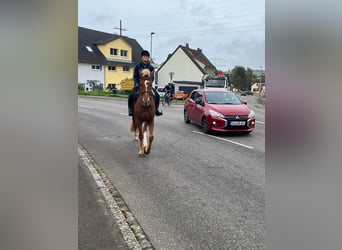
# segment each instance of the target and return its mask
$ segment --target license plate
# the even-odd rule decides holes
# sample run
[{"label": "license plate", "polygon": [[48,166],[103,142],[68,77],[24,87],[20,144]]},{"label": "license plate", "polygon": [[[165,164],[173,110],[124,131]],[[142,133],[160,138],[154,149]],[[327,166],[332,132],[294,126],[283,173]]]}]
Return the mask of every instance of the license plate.
[{"label": "license plate", "polygon": [[232,126],[244,126],[245,125],[245,121],[231,121],[230,124]]}]

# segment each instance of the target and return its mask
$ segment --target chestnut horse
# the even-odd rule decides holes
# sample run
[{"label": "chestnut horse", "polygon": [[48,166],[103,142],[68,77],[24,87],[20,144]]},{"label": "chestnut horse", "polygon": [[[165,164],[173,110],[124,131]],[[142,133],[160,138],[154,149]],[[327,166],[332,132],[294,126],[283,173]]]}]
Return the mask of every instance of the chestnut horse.
[{"label": "chestnut horse", "polygon": [[[138,95],[134,105],[134,111],[133,115],[130,129],[133,134],[134,138],[134,142],[138,142],[137,135],[137,131],[139,136],[139,157],[144,157],[145,155],[150,153],[152,144],[154,137],[154,128],[155,106],[155,99],[154,95],[152,91],[152,81],[153,73],[146,69],[142,70],[144,71],[139,72],[140,76],[140,89],[137,95]],[[148,131],[148,137],[149,139],[147,144],[147,129]]]}]

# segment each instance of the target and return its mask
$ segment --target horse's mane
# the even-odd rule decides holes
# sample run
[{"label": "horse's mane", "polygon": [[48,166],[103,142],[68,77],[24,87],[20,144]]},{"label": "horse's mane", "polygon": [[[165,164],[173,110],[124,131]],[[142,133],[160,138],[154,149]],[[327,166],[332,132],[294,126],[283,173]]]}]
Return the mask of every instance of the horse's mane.
[{"label": "horse's mane", "polygon": [[148,69],[143,69],[141,72],[141,76],[143,77],[150,78],[151,76],[151,71]]}]

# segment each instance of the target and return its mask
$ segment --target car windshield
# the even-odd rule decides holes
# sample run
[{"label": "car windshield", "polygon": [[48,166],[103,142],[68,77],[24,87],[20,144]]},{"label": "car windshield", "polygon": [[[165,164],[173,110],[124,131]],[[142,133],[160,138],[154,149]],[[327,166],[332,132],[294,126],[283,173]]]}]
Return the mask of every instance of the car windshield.
[{"label": "car windshield", "polygon": [[225,79],[207,79],[206,84],[205,88],[206,87],[225,87]]},{"label": "car windshield", "polygon": [[207,103],[212,104],[232,104],[236,105],[237,104],[241,104],[241,102],[239,98],[233,93],[229,92],[206,92],[205,95],[205,97],[207,101]]}]

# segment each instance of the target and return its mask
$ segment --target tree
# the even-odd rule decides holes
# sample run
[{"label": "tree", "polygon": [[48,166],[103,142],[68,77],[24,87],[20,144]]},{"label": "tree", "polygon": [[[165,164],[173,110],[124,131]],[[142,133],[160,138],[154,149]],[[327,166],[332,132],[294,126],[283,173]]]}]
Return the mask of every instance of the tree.
[{"label": "tree", "polygon": [[245,89],[246,89],[250,90],[251,88],[252,83],[255,78],[256,78],[256,75],[253,75],[253,70],[249,68],[247,68],[246,75],[246,82]]},{"label": "tree", "polygon": [[242,89],[246,88],[246,71],[244,67],[240,66],[235,66],[232,70],[230,76],[230,81],[234,88],[238,89]]},{"label": "tree", "polygon": [[230,74],[230,82],[233,86],[234,88],[242,90],[250,90],[251,88],[252,83],[257,77],[254,73],[253,75],[253,70],[247,67],[247,69],[246,69],[242,66],[235,66],[232,70]]}]

